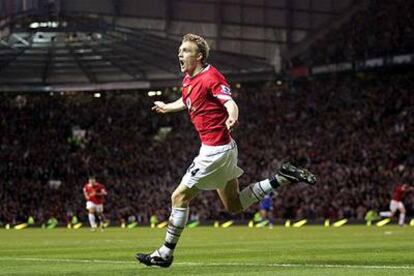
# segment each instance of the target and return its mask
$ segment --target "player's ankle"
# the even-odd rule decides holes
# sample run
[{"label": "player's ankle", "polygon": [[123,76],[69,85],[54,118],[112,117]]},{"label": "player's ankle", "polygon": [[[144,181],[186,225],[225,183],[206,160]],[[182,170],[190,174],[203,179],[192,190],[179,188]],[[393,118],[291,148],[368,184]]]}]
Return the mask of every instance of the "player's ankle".
[{"label": "player's ankle", "polygon": [[175,250],[169,247],[167,247],[164,243],[159,249],[155,251],[152,255],[154,254],[164,259],[166,259],[172,256]]},{"label": "player's ankle", "polygon": [[269,181],[271,185],[273,188],[274,189],[278,188],[278,187],[291,184],[291,181],[290,181],[286,178],[278,174],[276,174],[276,175],[270,178],[269,177]]}]

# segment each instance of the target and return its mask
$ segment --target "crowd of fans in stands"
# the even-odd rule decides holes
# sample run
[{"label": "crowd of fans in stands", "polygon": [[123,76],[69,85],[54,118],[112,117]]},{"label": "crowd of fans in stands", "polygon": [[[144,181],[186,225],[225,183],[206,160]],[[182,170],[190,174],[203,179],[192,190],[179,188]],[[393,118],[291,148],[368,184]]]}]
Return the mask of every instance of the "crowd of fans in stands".
[{"label": "crowd of fans in stands", "polygon": [[[63,223],[67,213],[73,212],[83,219],[86,214],[82,188],[89,174],[94,173],[107,188],[109,195],[105,204],[106,215],[113,221],[132,216],[140,222],[147,222],[153,213],[163,220],[169,215],[170,195],[199,149],[199,140],[185,112],[165,115],[154,114],[150,110],[154,99],[141,92],[109,93],[98,99],[87,93],[72,95],[20,95],[4,94],[0,96],[0,161],[0,222],[22,222],[31,214],[38,223],[54,216]],[[361,219],[369,209],[387,210],[392,188],[397,182],[404,181],[410,184],[414,178],[414,135],[414,98],[412,92],[414,87],[413,74],[366,74],[354,76],[344,76],[301,82],[289,87],[258,84],[244,85],[233,92],[241,111],[240,126],[233,135],[239,146],[240,165],[246,172],[241,178],[241,186],[269,177],[276,172],[281,162],[288,160],[309,168],[319,176],[317,186],[298,185],[281,188],[274,200],[274,218],[338,219],[343,217]],[[230,218],[214,191],[203,193],[192,203],[191,210],[193,216],[205,220]],[[71,142],[74,127],[87,131],[81,143]],[[233,218],[249,219],[256,210],[256,206]],[[173,127],[166,137],[157,139],[161,127]],[[157,99],[170,101],[179,96],[172,92]],[[414,202],[410,196],[406,198],[408,212],[412,214]],[[49,185],[50,180],[61,181],[61,186]]]},{"label": "crowd of fans in stands", "polygon": [[385,57],[396,54],[412,54],[414,47],[414,2],[403,0],[370,0],[369,5],[367,9],[363,9],[355,13],[352,18],[342,25],[337,29],[333,29],[326,35],[322,38],[318,40],[303,54],[293,62],[303,62],[307,65],[329,64],[339,62],[361,60],[378,57]]}]

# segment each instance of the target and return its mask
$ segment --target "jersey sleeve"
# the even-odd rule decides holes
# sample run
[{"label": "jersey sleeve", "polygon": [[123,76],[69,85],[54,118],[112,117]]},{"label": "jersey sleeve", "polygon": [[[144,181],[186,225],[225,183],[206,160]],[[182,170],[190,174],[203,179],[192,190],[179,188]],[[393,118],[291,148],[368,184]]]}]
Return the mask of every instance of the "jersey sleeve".
[{"label": "jersey sleeve", "polygon": [[211,94],[215,97],[223,104],[228,101],[232,99],[230,86],[228,84],[224,79],[216,78],[214,78],[211,82],[210,87]]}]

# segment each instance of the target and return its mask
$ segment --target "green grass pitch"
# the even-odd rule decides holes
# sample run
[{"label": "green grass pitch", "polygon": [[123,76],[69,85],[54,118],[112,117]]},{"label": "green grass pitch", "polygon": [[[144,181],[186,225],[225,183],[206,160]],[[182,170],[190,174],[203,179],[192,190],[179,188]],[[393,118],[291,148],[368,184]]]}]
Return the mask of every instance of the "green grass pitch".
[{"label": "green grass pitch", "polygon": [[349,226],[338,228],[315,226],[305,226],[301,228],[291,228],[277,227],[273,229],[240,227],[233,227],[227,228],[200,227],[185,230],[177,248],[173,265],[167,269],[146,267],[136,262],[134,256],[136,252],[149,252],[156,248],[163,241],[165,229],[137,228],[133,229],[109,228],[102,232],[90,232],[88,228],[73,230],[62,228],[49,230],[34,228],[19,230],[0,230],[0,275],[365,275],[414,275],[414,227],[387,226],[383,227]]}]

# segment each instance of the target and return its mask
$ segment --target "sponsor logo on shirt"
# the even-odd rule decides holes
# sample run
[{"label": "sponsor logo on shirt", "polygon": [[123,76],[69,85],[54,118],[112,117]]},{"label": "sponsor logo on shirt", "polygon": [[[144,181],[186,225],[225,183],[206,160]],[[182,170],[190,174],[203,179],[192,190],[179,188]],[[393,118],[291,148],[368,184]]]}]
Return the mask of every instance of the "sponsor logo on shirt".
[{"label": "sponsor logo on shirt", "polygon": [[228,87],[224,85],[221,85],[221,92],[228,95],[231,95],[231,89]]}]

